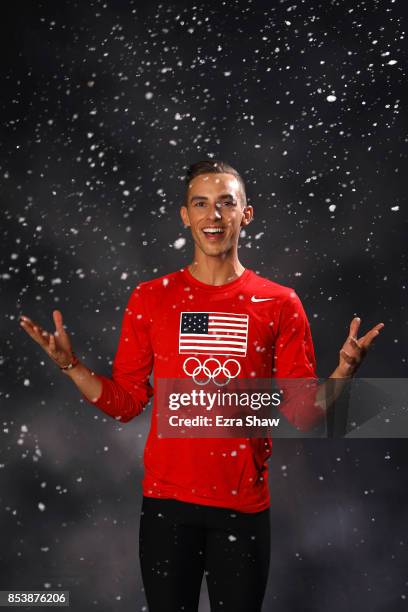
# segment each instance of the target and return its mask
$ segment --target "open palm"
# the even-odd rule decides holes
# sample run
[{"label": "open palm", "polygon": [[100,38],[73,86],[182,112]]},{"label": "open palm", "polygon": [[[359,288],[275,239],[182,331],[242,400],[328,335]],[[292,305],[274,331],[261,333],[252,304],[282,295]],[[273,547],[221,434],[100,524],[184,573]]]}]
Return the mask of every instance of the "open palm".
[{"label": "open palm", "polygon": [[68,335],[63,326],[63,320],[62,313],[58,310],[53,310],[53,316],[55,327],[55,332],[51,333],[43,329],[41,326],[25,316],[20,316],[20,323],[23,328],[32,339],[38,343],[41,347],[55,363],[61,367],[66,366],[72,358],[73,354],[72,346]]}]

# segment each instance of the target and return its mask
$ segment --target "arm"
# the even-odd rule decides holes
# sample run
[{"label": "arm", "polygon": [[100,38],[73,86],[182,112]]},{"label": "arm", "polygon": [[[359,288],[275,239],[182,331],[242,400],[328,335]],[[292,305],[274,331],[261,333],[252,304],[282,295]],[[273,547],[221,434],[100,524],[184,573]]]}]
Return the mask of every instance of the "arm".
[{"label": "arm", "polygon": [[287,386],[287,398],[282,406],[282,411],[295,426],[302,430],[308,430],[314,427],[326,414],[333,405],[349,381],[353,377],[365,356],[371,344],[382,328],[384,323],[378,324],[357,341],[357,335],[360,322],[360,318],[355,318],[351,323],[348,337],[339,353],[339,363],[327,381],[321,384],[317,382],[316,367],[312,338],[308,321],[302,305],[297,295],[293,291],[289,299],[283,305],[280,318],[278,335],[275,342],[275,376],[280,379],[291,378],[307,379],[314,378],[316,384],[310,384],[308,388],[304,382]]},{"label": "arm", "polygon": [[277,333],[274,342],[273,375],[279,382],[280,387],[284,392],[284,398],[280,408],[282,413],[292,425],[301,430],[310,430],[322,418],[322,408],[315,403],[316,391],[319,387],[316,371],[316,362],[310,326],[305,312],[299,297],[292,289],[281,307],[277,329]]},{"label": "arm", "polygon": [[[122,321],[120,337],[112,368],[112,378],[95,374],[101,384],[100,395],[92,397],[86,391],[82,394],[86,400],[99,408],[107,414],[123,422],[127,422],[141,413],[143,409],[153,394],[153,389],[150,384],[149,379],[153,366],[153,352],[150,340],[150,321],[143,301],[140,284],[132,293],[126,306]],[[89,369],[75,372],[75,368],[67,373],[82,392],[80,385],[89,381]]]},{"label": "arm", "polygon": [[[99,396],[102,390],[102,383],[98,377],[81,363],[77,359],[73,351],[69,337],[63,325],[63,320],[62,313],[58,310],[54,310],[53,315],[54,323],[56,328],[54,333],[51,334],[29,318],[23,315],[20,318],[20,325],[32,339],[40,345],[50,358],[61,370],[71,377],[81,391],[86,395],[89,400],[93,400]],[[64,370],[64,368],[70,364],[76,364],[70,369]]]},{"label": "arm", "polygon": [[[149,321],[144,306],[139,287],[131,293],[123,318],[118,348],[113,362],[112,379],[95,373],[79,362],[70,369],[61,371],[75,383],[85,400],[99,408],[107,414],[125,423],[141,412],[153,394],[153,390],[149,382],[149,378],[153,365],[153,352],[150,344]],[[26,317],[22,317],[21,325],[27,332],[47,353],[52,360],[61,368],[72,362],[74,355],[68,336],[64,328],[60,311],[53,311],[56,333],[50,334]]]},{"label": "arm", "polygon": [[103,385],[101,377],[92,371],[79,361],[71,370],[62,370],[74,383],[83,396],[90,402],[94,403],[101,397]]}]

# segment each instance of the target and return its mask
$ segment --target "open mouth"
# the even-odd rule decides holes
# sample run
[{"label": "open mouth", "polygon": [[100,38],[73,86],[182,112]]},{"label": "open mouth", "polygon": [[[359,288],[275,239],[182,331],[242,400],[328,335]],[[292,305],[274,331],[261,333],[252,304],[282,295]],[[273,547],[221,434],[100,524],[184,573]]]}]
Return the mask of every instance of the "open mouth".
[{"label": "open mouth", "polygon": [[208,226],[203,228],[202,231],[207,239],[213,241],[221,239],[224,235],[226,231],[222,228],[218,227],[212,227]]}]

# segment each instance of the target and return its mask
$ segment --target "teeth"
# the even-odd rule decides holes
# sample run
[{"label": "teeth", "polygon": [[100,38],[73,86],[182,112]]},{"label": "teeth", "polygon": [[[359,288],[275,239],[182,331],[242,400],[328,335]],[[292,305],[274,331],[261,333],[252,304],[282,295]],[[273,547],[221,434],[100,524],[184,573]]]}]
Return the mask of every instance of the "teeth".
[{"label": "teeth", "polygon": [[219,228],[205,228],[203,231],[206,233],[222,233],[223,231],[223,229]]}]

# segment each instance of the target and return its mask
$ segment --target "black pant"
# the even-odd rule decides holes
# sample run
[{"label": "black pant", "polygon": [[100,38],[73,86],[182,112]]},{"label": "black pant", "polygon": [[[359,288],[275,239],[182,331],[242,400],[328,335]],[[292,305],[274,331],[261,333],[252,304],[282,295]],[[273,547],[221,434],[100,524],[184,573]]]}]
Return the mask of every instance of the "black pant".
[{"label": "black pant", "polygon": [[270,521],[268,509],[257,513],[244,513],[227,509],[182,502],[178,500],[143,497],[139,541],[139,551],[142,575],[149,612],[196,612],[198,608],[201,583],[205,571],[212,612],[260,612],[267,581],[270,555]]}]

